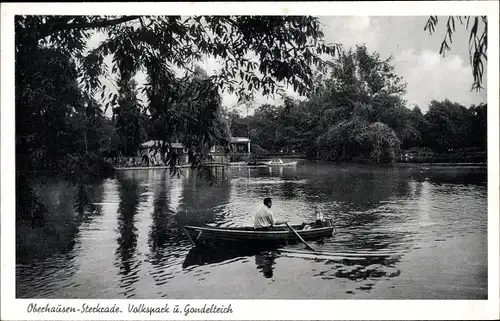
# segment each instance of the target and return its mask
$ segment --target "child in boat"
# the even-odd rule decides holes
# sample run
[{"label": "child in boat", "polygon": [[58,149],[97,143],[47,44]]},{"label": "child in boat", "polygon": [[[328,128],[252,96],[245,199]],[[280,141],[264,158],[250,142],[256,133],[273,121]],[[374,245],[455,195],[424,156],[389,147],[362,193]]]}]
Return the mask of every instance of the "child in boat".
[{"label": "child in boat", "polygon": [[304,222],[303,224],[302,222],[302,230],[308,230],[314,228],[325,227],[330,226],[329,221],[325,219],[322,212],[319,208],[318,206],[314,206],[314,208],[316,216],[316,221],[313,223],[308,224]]},{"label": "child in boat", "polygon": [[331,226],[331,225],[330,221],[326,220],[323,215],[322,211],[320,210],[318,206],[315,206],[316,220],[315,224],[317,228],[318,227],[327,227]]}]

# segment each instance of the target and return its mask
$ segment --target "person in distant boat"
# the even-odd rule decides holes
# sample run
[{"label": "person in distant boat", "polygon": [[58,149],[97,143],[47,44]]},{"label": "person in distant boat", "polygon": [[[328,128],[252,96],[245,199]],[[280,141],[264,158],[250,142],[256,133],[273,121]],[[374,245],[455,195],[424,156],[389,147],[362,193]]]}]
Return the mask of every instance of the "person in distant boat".
[{"label": "person in distant boat", "polygon": [[275,225],[279,225],[286,224],[288,221],[279,221],[275,220],[272,212],[270,209],[272,206],[272,198],[265,198],[263,204],[256,212],[254,218],[254,228],[257,230],[272,230]]}]

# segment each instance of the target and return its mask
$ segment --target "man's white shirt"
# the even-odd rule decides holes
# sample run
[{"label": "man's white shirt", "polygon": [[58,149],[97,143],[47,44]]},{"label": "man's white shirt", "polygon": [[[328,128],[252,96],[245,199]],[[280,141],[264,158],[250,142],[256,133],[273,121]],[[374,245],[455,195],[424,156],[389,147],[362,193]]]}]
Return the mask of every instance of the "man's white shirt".
[{"label": "man's white shirt", "polygon": [[266,205],[263,205],[256,211],[254,221],[254,226],[255,228],[259,228],[268,227],[275,224],[275,221],[273,215],[271,211]]}]

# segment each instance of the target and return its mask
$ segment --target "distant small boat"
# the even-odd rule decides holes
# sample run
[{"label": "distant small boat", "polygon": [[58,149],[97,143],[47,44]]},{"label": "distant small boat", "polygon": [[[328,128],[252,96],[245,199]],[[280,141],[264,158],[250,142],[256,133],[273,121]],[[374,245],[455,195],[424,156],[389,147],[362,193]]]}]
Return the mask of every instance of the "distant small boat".
[{"label": "distant small boat", "polygon": [[230,168],[240,168],[238,169],[245,168],[268,168],[269,166],[267,165],[251,163],[243,162],[232,162],[227,165]]},{"label": "distant small boat", "polygon": [[[279,243],[296,243],[298,240],[296,235],[285,226],[277,226],[272,230],[268,231],[256,230],[252,227],[222,227],[200,226],[184,226],[184,230],[188,237],[194,244],[203,243],[206,241],[231,242],[246,243],[254,245],[256,243],[272,244]],[[315,240],[332,236],[334,228],[333,226],[319,227],[312,223],[299,225],[292,225],[292,228],[305,240]],[[306,225],[310,228],[305,229]]]},{"label": "distant small boat", "polygon": [[282,160],[278,158],[274,158],[276,159],[273,159],[265,161],[255,161],[247,164],[249,165],[253,165],[262,166],[262,165],[267,166],[289,167],[292,167],[297,165],[298,163],[298,161],[286,162],[286,163]]},{"label": "distant small boat", "polygon": [[243,161],[241,162],[230,162],[228,165],[228,166],[233,167],[239,167],[247,165],[247,163]]}]

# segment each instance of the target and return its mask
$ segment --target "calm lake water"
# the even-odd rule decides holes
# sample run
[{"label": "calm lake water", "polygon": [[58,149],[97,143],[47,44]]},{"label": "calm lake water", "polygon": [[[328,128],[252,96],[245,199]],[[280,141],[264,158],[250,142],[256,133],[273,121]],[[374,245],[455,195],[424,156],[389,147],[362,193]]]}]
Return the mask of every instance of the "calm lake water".
[{"label": "calm lake water", "polygon": [[[485,167],[458,167],[419,165],[388,168],[315,164],[301,161],[296,169],[228,169],[217,172],[218,184],[212,186],[190,170],[185,170],[181,177],[170,177],[167,170],[143,170],[125,171],[92,187],[90,193],[95,211],[81,215],[74,213],[73,191],[65,181],[36,186],[38,192],[53,214],[45,231],[54,240],[35,241],[17,233],[16,294],[18,298],[143,299],[399,299],[487,299],[487,175]],[[266,196],[272,197],[275,216],[297,224],[315,219],[313,207],[318,204],[326,217],[335,220],[336,234],[322,242],[309,242],[314,247],[323,251],[352,254],[346,257],[279,252],[273,249],[255,253],[240,253],[232,251],[205,252],[194,249],[178,227],[186,224],[197,225],[239,226],[252,224],[254,212]],[[287,249],[305,250],[305,245],[286,245]],[[25,249],[18,243],[24,237]]]}]

